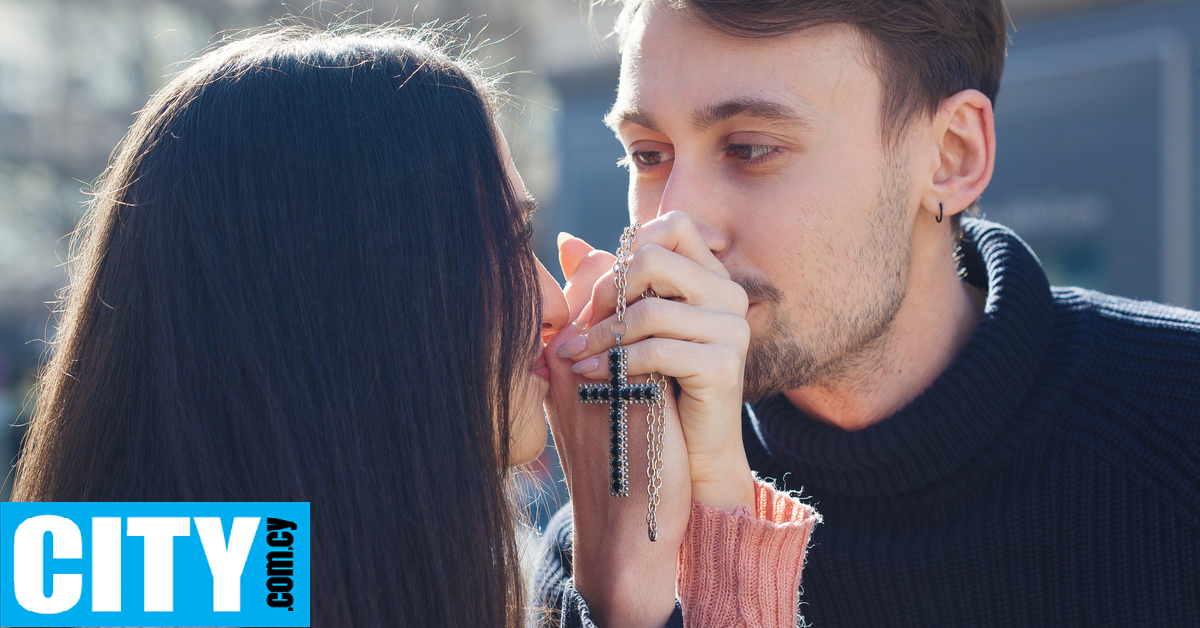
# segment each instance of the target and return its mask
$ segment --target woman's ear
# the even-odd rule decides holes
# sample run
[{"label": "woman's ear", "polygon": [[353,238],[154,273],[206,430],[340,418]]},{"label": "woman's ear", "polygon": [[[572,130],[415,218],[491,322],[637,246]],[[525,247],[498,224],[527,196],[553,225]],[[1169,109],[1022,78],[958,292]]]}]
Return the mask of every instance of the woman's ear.
[{"label": "woman's ear", "polygon": [[995,145],[994,118],[991,100],[977,90],[968,89],[947,98],[939,109],[932,127],[930,139],[936,148],[937,162],[922,201],[922,208],[936,216],[943,212],[945,216],[951,216],[964,210],[980,196],[990,181],[995,164]]}]

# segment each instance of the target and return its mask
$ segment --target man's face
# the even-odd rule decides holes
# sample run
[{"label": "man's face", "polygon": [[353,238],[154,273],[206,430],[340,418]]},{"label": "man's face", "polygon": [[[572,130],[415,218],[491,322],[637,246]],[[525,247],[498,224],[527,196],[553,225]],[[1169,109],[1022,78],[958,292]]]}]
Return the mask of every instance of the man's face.
[{"label": "man's face", "polygon": [[879,131],[882,89],[876,73],[865,63],[863,40],[849,27],[834,25],[766,39],[734,38],[690,20],[676,11],[649,4],[640,10],[625,40],[617,101],[608,119],[627,150],[630,172],[629,205],[634,219],[644,222],[676,209],[690,214],[716,256],[749,294],[752,340],[746,366],[746,398],[751,400],[802,386],[834,382],[872,355],[870,349],[881,342],[904,297],[908,276],[910,243],[920,195],[910,182],[905,148],[885,150]]}]

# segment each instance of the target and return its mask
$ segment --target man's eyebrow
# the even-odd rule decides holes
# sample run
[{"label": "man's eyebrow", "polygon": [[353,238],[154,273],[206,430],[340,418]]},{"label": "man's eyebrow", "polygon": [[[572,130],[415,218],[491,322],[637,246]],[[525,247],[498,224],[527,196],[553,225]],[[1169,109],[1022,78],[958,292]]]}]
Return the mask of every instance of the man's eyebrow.
[{"label": "man's eyebrow", "polygon": [[696,130],[702,132],[722,122],[738,117],[742,117],[808,127],[812,126],[810,120],[790,106],[780,102],[750,97],[752,98],[735,98],[701,108],[692,115],[692,123]]},{"label": "man's eyebrow", "polygon": [[[752,98],[736,98],[703,107],[692,115],[692,124],[698,131],[702,132],[722,122],[738,117],[742,117],[806,127],[813,126],[809,118],[790,106],[780,102],[750,97]],[[619,132],[620,128],[627,123],[635,124],[655,132],[661,132],[652,118],[647,114],[634,107],[619,109],[615,107],[604,116],[604,123],[615,132]]]},{"label": "man's eyebrow", "polygon": [[635,124],[655,132],[660,132],[658,127],[650,116],[634,107],[619,109],[615,106],[604,116],[604,122],[613,132],[618,132],[623,125],[630,123]]}]

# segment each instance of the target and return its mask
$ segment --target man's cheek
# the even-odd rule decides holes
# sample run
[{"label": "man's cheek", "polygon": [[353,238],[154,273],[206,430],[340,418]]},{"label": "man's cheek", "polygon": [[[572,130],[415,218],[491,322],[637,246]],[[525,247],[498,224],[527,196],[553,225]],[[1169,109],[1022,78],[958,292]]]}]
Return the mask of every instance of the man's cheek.
[{"label": "man's cheek", "polygon": [[631,174],[631,179],[629,197],[629,204],[630,222],[639,221],[643,224],[657,218],[665,186],[665,182],[649,181],[637,178],[636,174]]}]

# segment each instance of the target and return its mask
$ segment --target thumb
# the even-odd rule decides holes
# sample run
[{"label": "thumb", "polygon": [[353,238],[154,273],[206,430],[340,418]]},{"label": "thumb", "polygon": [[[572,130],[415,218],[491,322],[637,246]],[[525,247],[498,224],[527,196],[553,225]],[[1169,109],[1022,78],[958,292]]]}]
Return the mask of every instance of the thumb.
[{"label": "thumb", "polygon": [[565,280],[570,281],[581,263],[594,248],[583,240],[565,232],[559,232],[557,243],[559,250],[559,260]]},{"label": "thumb", "polygon": [[568,235],[560,247],[560,257],[569,259],[569,263],[563,263],[564,274],[569,278],[563,290],[572,319],[578,317],[592,297],[593,289],[597,281],[612,269],[615,257],[608,252],[594,249],[584,241]]}]

